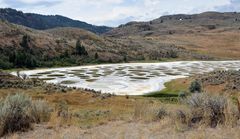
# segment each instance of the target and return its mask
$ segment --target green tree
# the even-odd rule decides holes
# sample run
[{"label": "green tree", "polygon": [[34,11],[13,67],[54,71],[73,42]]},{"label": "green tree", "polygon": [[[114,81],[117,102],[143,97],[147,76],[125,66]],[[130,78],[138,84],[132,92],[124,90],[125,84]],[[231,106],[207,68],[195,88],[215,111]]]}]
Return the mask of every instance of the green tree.
[{"label": "green tree", "polygon": [[33,68],[38,66],[38,63],[36,59],[33,55],[29,54],[24,51],[17,51],[16,53],[15,51],[15,56],[13,58],[15,57],[14,64],[16,67],[22,67]]},{"label": "green tree", "polygon": [[111,63],[113,62],[111,58],[109,58],[108,62]]},{"label": "green tree", "polygon": [[32,68],[37,67],[37,61],[35,57],[29,54],[27,54],[26,57],[25,64],[24,65],[28,68]]},{"label": "green tree", "polygon": [[60,56],[60,58],[69,58],[70,56],[68,50],[65,50],[64,53],[63,52]]},{"label": "green tree", "polygon": [[22,40],[20,44],[23,48],[29,48],[30,37],[28,35],[24,35],[22,38]]},{"label": "green tree", "polygon": [[16,52],[15,57],[14,65],[17,67],[24,67],[26,58],[26,53],[24,52]]},{"label": "green tree", "polygon": [[16,58],[16,51],[12,52],[9,54],[9,62],[14,63]]},{"label": "green tree", "polygon": [[83,55],[87,56],[88,54],[85,48],[80,41],[79,39],[76,43],[76,53],[81,56]]},{"label": "green tree", "polygon": [[200,93],[202,91],[202,87],[200,83],[199,82],[195,80],[195,81],[192,82],[189,88],[189,91],[192,93]]},{"label": "green tree", "polygon": [[125,54],[123,61],[124,59],[124,62],[127,62],[127,56]]},{"label": "green tree", "polygon": [[99,58],[98,53],[95,53],[95,59],[98,59]]}]

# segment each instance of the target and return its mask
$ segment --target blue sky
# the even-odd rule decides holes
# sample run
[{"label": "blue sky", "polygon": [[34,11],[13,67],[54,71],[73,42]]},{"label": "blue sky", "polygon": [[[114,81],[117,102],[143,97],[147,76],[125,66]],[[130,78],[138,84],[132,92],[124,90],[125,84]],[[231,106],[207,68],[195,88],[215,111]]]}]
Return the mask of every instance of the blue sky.
[{"label": "blue sky", "polygon": [[172,14],[177,14],[182,13],[187,14],[198,13],[206,11],[225,11],[230,12],[235,11],[240,12],[240,0],[0,0],[0,7],[4,8],[8,7],[13,8],[27,12],[37,13],[50,15],[54,15],[56,14],[66,16],[75,19],[98,25],[117,26],[121,24],[126,23],[130,21],[146,21],[154,19],[159,17],[163,15]]}]

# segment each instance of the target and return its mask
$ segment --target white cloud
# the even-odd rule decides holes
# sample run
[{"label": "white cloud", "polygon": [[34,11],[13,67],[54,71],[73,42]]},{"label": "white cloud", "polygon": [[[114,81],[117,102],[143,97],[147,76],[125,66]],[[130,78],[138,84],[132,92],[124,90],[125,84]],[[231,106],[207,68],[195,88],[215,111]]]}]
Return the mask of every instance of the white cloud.
[{"label": "white cloud", "polygon": [[[0,0],[1,8],[3,4],[8,5],[13,8],[17,8],[26,12],[31,12],[45,14],[57,14],[66,16],[75,19],[88,22],[94,24],[101,25],[103,24],[116,26],[120,24],[125,23],[131,20],[142,21],[150,20],[161,16],[167,13],[170,14],[186,13],[186,14],[202,12],[211,10],[220,10],[224,8],[215,8],[218,7],[222,7],[226,6],[231,7],[233,3],[232,1],[239,1],[237,0],[203,0],[199,1],[195,0],[53,0],[49,2],[51,0]],[[25,5],[18,6],[10,3],[14,1],[22,3],[25,3]],[[240,6],[235,6],[235,10],[239,10]],[[228,10],[232,10],[229,7]]]},{"label": "white cloud", "polygon": [[[41,2],[49,2],[49,0],[14,0],[17,1],[28,4],[33,4]],[[51,0],[51,2],[54,2],[58,0],[56,0]]]},{"label": "white cloud", "polygon": [[0,9],[1,7],[4,8],[8,6],[3,0],[2,0],[0,0]]}]

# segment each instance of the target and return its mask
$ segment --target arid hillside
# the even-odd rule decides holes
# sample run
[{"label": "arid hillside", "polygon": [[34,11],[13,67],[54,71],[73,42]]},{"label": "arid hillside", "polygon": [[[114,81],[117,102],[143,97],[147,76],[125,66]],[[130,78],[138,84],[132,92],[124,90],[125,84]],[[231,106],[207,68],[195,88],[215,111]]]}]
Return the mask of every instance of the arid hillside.
[{"label": "arid hillside", "polygon": [[127,24],[118,27],[105,34],[107,36],[122,38],[136,36],[141,36],[142,38],[146,38],[150,40],[185,48],[185,49],[190,50],[196,51],[200,53],[215,57],[220,57],[226,59],[240,59],[240,13],[226,13],[208,12],[205,13],[192,15],[176,15],[164,16],[152,21],[146,22],[131,22]]},{"label": "arid hillside", "polygon": [[[91,63],[110,63],[146,60],[160,60],[164,59],[189,60],[195,59],[202,60],[207,60],[217,58],[211,56],[200,54],[194,51],[190,51],[181,46],[177,46],[174,44],[169,43],[169,44],[139,36],[119,38],[100,36],[82,29],[66,27],[67,28],[58,28],[42,31],[29,28],[23,26],[10,23],[6,21],[0,21],[0,50],[2,58],[0,61],[1,68],[25,67],[32,68],[36,67],[76,65]],[[88,53],[81,54],[77,52],[76,48],[77,44]]]},{"label": "arid hillside", "polygon": [[[13,24],[6,21],[0,21],[0,50],[2,58],[0,60],[0,67],[5,69],[17,67],[26,67],[30,68],[39,67],[68,66],[95,63],[109,63],[139,61],[151,61],[174,60],[225,60],[240,59],[240,13],[225,13],[207,12],[202,14],[190,15],[180,15],[164,16],[152,21],[146,22],[132,22],[114,29],[102,35],[98,35],[80,28],[66,27],[60,27],[42,31],[33,29],[19,25]],[[76,45],[79,46],[77,51]]]},{"label": "arid hillside", "polygon": [[106,35],[113,36],[133,36],[137,35],[144,36],[152,36],[181,34],[196,33],[206,32],[210,30],[221,29],[225,28],[227,30],[238,30],[240,27],[239,28],[240,20],[240,13],[226,13],[210,12],[206,12],[204,13],[192,15],[186,15],[182,14],[176,15],[163,16],[157,19],[147,22],[131,22],[124,25],[120,25],[119,27],[112,30],[106,33]]}]

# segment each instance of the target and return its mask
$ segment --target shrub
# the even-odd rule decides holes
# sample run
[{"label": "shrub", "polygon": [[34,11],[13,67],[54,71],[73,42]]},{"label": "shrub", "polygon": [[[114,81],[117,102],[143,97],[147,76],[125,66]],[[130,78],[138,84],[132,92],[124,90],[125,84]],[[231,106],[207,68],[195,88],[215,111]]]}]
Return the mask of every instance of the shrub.
[{"label": "shrub", "polygon": [[187,94],[184,92],[179,92],[178,95],[178,101],[181,102],[185,102],[186,98],[187,98]]},{"label": "shrub", "polygon": [[77,40],[76,45],[76,53],[81,56],[83,55],[86,56],[88,55],[88,53],[82,43],[82,42],[79,41],[81,40]]},{"label": "shrub", "polygon": [[202,122],[203,123],[212,127],[216,127],[219,123],[220,124],[224,123],[226,119],[225,118],[226,114],[225,112],[227,104],[227,100],[225,97],[219,96],[212,96],[205,94],[193,94],[188,100],[188,105],[190,106],[191,110],[192,117],[191,118],[192,123]]},{"label": "shrub", "polygon": [[98,53],[95,53],[95,57],[94,55],[95,59],[98,59],[99,58]]},{"label": "shrub", "polygon": [[187,120],[188,122],[187,117],[187,113],[183,110],[177,110],[175,115],[175,119],[181,123],[187,124]]},{"label": "shrub", "polygon": [[167,52],[167,57],[172,58],[178,58],[178,55],[176,51],[171,50]]},{"label": "shrub", "polygon": [[128,62],[127,57],[125,54],[123,61],[126,62]]},{"label": "shrub", "polygon": [[58,117],[62,117],[66,119],[69,117],[69,107],[66,101],[60,101],[56,106],[57,111],[57,115]]},{"label": "shrub", "polygon": [[8,69],[13,67],[13,64],[8,62],[9,61],[5,61],[1,59],[0,60],[0,69]]},{"label": "shrub", "polygon": [[10,96],[7,97],[3,103],[0,111],[1,125],[1,135],[2,135],[9,132],[19,131],[24,130],[31,127],[30,126],[31,121],[29,116],[29,112],[31,105],[31,99],[25,95],[17,94],[16,95]]},{"label": "shrub", "polygon": [[168,115],[168,114],[167,110],[163,107],[161,107],[157,113],[157,118],[162,119]]},{"label": "shrub", "polygon": [[196,80],[192,82],[189,88],[189,91],[192,93],[200,93],[202,90],[201,84],[197,81]]},{"label": "shrub", "polygon": [[50,110],[48,105],[46,101],[40,100],[36,100],[38,101],[34,101],[32,104],[31,113],[32,118],[33,116],[33,121],[37,123],[45,122],[49,121],[50,117],[50,111],[52,110]]},{"label": "shrub", "polygon": [[31,127],[31,123],[44,121],[45,117],[49,116],[48,106],[42,101],[37,101],[35,102],[31,100],[31,98],[25,95],[21,94],[18,94],[14,95],[9,95],[5,100],[1,100],[0,103],[0,136],[10,132],[21,131],[26,130]]},{"label": "shrub", "polygon": [[22,42],[20,44],[21,47],[25,48],[29,48],[30,37],[28,35],[24,35],[22,38]]}]

